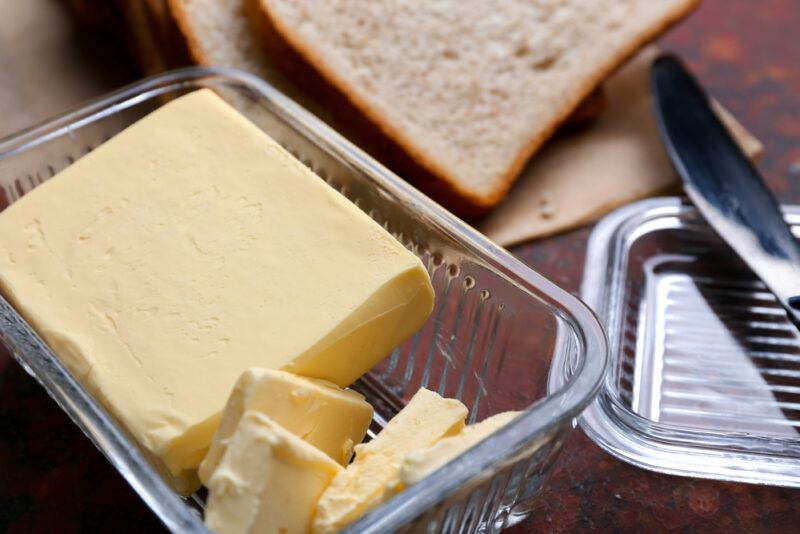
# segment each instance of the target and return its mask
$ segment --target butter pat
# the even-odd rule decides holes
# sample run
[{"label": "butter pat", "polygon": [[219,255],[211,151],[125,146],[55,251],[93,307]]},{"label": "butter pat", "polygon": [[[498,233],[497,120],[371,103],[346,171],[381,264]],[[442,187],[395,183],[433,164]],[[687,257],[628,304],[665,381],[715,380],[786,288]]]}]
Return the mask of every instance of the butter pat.
[{"label": "butter pat", "polygon": [[315,506],[322,492],[342,469],[340,465],[312,446],[286,430],[266,416],[255,412],[245,412],[218,467],[210,478],[208,485],[209,493],[206,511],[206,526],[217,534],[300,533],[309,532]]},{"label": "butter pat", "polygon": [[373,440],[366,444],[356,445],[356,459],[341,473],[334,480],[320,498],[313,524],[313,533],[332,533],[338,531],[397,492],[400,484],[399,471],[404,457],[409,451],[429,446],[444,437],[459,433],[463,428],[468,409],[458,400],[444,398],[426,389],[420,389],[403,410],[399,412]]},{"label": "butter pat", "polygon": [[345,390],[325,381],[300,377],[283,371],[262,369],[248,369],[238,380],[225,407],[219,426],[212,440],[209,451],[199,468],[199,478],[206,485],[224,452],[244,412],[253,411],[266,415],[273,421],[323,452],[343,466],[351,459],[354,445],[362,441],[372,420],[373,408],[359,393]]},{"label": "butter pat", "polygon": [[251,367],[281,369],[347,386],[419,328],[432,308],[433,292],[425,267],[393,237],[208,89],[171,101],[113,138],[0,213],[0,288],[90,393],[102,402],[173,478],[176,489],[185,493],[197,488],[196,469],[205,455],[231,389],[242,372]]},{"label": "butter pat", "polygon": [[429,447],[410,451],[405,457],[400,470],[400,479],[404,486],[409,486],[415,484],[450,461],[516,418],[522,412],[504,412],[488,418],[476,424],[466,426],[457,434],[440,440]]}]

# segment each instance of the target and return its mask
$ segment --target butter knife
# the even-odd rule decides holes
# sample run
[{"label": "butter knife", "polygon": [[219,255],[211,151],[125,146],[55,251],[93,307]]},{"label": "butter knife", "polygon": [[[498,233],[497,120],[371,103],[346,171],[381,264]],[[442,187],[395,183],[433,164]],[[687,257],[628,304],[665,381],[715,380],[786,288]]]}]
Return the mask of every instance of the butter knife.
[{"label": "butter knife", "polygon": [[667,151],[677,171],[683,180],[686,193],[710,225],[764,283],[786,310],[793,323],[800,328],[800,249],[784,219],[778,204],[757,170],[736,144],[730,134],[711,109],[709,98],[699,84],[676,57],[666,54],[655,61],[651,71],[651,84],[660,132]]}]

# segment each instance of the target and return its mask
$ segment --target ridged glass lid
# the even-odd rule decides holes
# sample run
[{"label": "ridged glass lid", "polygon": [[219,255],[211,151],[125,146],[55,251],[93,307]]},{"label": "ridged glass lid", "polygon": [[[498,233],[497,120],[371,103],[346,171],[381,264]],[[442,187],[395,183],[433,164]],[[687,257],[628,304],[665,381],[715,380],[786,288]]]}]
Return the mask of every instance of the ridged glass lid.
[{"label": "ridged glass lid", "polygon": [[[800,334],[773,296],[702,220],[694,208],[673,197],[639,202],[612,213],[599,224],[590,238],[581,296],[595,310],[608,331],[612,363],[601,394],[582,417],[581,424],[592,439],[615,456],[639,466],[661,472],[711,478],[800,487]],[[800,207],[788,207],[785,215],[795,234],[800,237]]]}]

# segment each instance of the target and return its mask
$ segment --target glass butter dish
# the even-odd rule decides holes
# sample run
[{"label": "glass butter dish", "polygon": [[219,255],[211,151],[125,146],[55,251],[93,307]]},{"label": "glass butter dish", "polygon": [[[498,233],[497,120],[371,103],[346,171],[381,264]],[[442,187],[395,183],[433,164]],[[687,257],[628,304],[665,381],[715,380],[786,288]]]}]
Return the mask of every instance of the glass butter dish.
[{"label": "glass butter dish", "polygon": [[[566,436],[599,389],[606,368],[607,346],[602,327],[589,309],[576,298],[528,268],[428,199],[262,80],[238,71],[214,68],[190,68],[148,78],[0,142],[0,210],[170,98],[198,88],[210,87],[234,104],[256,124],[417,254],[429,270],[436,294],[436,306],[424,327],[354,385],[377,408],[370,434],[374,435],[422,386],[465,402],[472,422],[506,410],[526,410],[522,416],[414,486],[407,489],[347,527],[346,532],[495,532],[526,518]],[[15,357],[88,436],[172,532],[206,532],[202,523],[203,495],[180,498],[168,488],[124,429],[75,381],[48,348],[6,301],[0,298],[0,337]]]},{"label": "glass butter dish", "polygon": [[[594,308],[607,328],[611,357],[609,374],[597,399],[581,418],[581,425],[596,442],[613,455],[638,466],[666,473],[800,488],[800,334],[773,295],[709,227],[695,208],[678,198],[663,198],[639,202],[615,211],[599,223],[590,237],[581,296]],[[796,237],[800,235],[800,207],[785,207],[784,214]]]}]

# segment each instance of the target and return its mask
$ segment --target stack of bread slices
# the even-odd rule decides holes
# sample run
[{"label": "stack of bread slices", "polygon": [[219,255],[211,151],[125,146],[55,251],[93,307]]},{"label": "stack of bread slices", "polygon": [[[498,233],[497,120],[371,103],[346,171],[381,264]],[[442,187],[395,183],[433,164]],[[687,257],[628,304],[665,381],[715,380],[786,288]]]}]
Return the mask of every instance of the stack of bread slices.
[{"label": "stack of bread slices", "polygon": [[502,200],[526,163],[563,123],[590,119],[603,110],[602,83],[621,63],[687,13],[699,0],[508,0],[499,3],[482,0],[328,0],[68,0],[80,18],[96,24],[102,14],[119,25],[142,69],[149,73],[184,64],[219,65],[245,69],[269,81],[449,209],[467,218],[483,216]]}]

